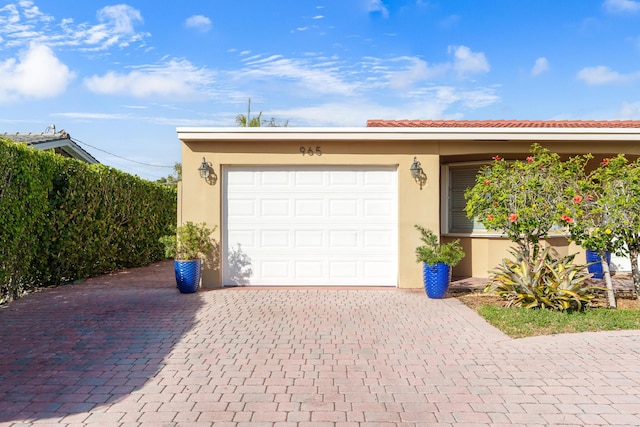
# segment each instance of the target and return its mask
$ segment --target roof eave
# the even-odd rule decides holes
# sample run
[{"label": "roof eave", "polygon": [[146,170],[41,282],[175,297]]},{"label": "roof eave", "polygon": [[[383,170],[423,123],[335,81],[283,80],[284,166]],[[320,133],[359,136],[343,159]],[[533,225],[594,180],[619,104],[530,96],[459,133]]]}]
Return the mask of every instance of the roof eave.
[{"label": "roof eave", "polygon": [[61,138],[63,139],[58,139],[46,141],[40,141],[28,143],[28,145],[44,150],[59,148],[62,149],[72,157],[90,164],[97,164],[100,162],[77,144],[68,138]]},{"label": "roof eave", "polygon": [[489,128],[485,127],[437,128],[396,128],[372,127],[368,128],[356,127],[334,128],[315,127],[299,128],[289,127],[255,128],[223,127],[177,127],[178,139],[185,141],[214,140],[328,140],[414,140],[418,141],[433,140],[470,140],[481,141],[514,140],[530,141],[534,140],[545,141],[561,140],[566,141],[594,141],[603,140],[611,141],[640,140],[640,128]]}]

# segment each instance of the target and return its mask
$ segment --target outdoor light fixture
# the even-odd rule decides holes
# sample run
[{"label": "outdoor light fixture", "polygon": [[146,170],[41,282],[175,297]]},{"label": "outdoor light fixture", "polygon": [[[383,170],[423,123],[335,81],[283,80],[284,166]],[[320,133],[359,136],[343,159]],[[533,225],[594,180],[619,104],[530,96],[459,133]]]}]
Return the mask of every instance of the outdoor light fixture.
[{"label": "outdoor light fixture", "polygon": [[205,157],[203,157],[202,162],[198,169],[200,177],[204,179],[207,182],[213,185],[217,182],[217,176],[210,163],[206,161]]},{"label": "outdoor light fixture", "polygon": [[203,157],[202,163],[198,169],[201,178],[205,179],[205,180],[209,177],[210,173],[210,167],[205,158]]},{"label": "outdoor light fixture", "polygon": [[424,171],[421,166],[421,163],[416,159],[418,158],[414,156],[413,162],[410,168],[411,175],[416,182],[420,185],[420,189],[422,190],[422,188],[427,181],[427,177]]}]

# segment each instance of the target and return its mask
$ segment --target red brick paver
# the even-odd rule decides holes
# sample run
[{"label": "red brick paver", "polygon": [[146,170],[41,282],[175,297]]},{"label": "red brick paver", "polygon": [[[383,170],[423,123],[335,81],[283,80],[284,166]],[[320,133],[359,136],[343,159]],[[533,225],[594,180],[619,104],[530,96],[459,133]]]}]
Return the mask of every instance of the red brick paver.
[{"label": "red brick paver", "polygon": [[423,292],[392,289],[233,289],[202,291],[188,296],[177,293],[170,262],[92,279],[80,284],[44,290],[0,308],[0,426],[46,425],[67,426],[304,426],[559,425],[640,425],[640,331],[571,334],[513,340],[496,330],[455,299],[429,300]]}]

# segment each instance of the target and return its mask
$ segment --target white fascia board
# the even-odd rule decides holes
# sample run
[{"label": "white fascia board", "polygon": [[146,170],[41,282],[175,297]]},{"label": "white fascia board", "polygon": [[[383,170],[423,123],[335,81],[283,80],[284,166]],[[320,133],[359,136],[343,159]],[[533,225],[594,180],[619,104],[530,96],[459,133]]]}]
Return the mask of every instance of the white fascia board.
[{"label": "white fascia board", "polygon": [[31,144],[32,147],[42,150],[54,149],[59,148],[65,151],[73,158],[84,161],[90,164],[96,164],[100,162],[92,156],[81,147],[69,139],[64,139],[60,139],[43,142],[36,142]]},{"label": "white fascia board", "polygon": [[640,128],[484,128],[363,128],[359,127],[347,128],[310,127],[306,128],[284,127],[245,128],[239,127],[177,127],[178,139],[185,141],[210,140],[361,140],[417,140],[421,141],[430,140],[464,140],[485,141],[516,140],[529,141],[533,140],[546,141],[597,141],[601,140],[614,141],[640,141]]}]

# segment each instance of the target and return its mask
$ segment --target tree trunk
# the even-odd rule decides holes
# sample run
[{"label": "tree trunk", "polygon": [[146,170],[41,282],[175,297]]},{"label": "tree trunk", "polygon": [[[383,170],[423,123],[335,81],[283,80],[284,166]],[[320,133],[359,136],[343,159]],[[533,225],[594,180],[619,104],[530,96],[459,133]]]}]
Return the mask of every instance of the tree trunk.
[{"label": "tree trunk", "polygon": [[616,301],[608,262],[607,263],[606,250],[599,250],[598,252],[600,256],[604,279],[606,284],[607,294],[607,298],[610,308],[616,308]]},{"label": "tree trunk", "polygon": [[640,271],[638,267],[638,257],[640,254],[640,248],[630,247],[629,250],[629,255],[631,266],[633,280],[634,286],[636,293],[637,298],[640,299]]}]

